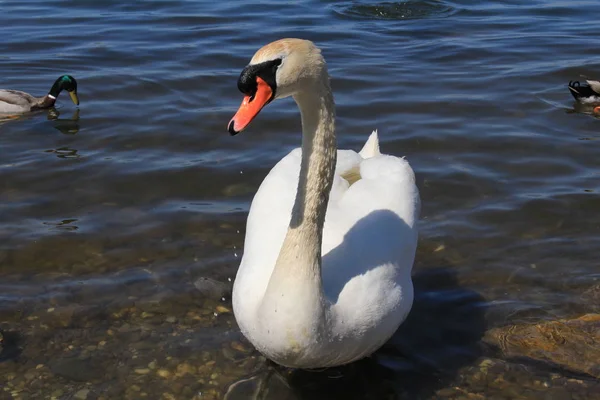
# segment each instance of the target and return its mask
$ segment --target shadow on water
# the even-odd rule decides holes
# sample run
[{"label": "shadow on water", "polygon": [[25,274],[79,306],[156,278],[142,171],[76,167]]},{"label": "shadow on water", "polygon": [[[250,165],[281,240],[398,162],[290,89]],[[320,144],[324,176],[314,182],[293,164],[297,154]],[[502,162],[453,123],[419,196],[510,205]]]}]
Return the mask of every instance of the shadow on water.
[{"label": "shadow on water", "polygon": [[430,268],[417,272],[413,277],[415,288],[415,301],[409,317],[388,342],[371,357],[342,367],[326,369],[322,371],[290,370],[267,362],[267,366],[255,375],[231,385],[225,398],[229,400],[248,399],[274,400],[280,399],[426,399],[434,397],[436,391],[450,385],[460,369],[471,364],[482,355],[483,349],[479,342],[485,331],[485,301],[478,293],[460,286],[454,270],[450,268]]},{"label": "shadow on water", "polygon": [[18,333],[11,331],[5,331],[0,329],[0,363],[11,360],[16,360],[22,351],[21,344],[21,338]]},{"label": "shadow on water", "polygon": [[416,399],[428,398],[437,390],[447,386],[455,377],[456,373],[463,367],[471,364],[482,355],[483,347],[480,343],[486,329],[485,319],[486,303],[484,298],[477,292],[460,286],[454,269],[438,267],[419,271],[413,278],[415,286],[415,302],[408,318],[391,339],[376,355],[381,364],[392,368],[397,374],[396,387],[402,398]]}]

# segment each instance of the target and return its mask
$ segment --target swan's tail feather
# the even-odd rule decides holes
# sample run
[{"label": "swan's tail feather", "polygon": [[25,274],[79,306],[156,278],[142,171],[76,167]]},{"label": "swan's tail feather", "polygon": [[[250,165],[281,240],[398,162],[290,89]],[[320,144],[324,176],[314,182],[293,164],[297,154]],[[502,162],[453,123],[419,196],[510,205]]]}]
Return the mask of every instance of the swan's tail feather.
[{"label": "swan's tail feather", "polygon": [[381,154],[379,148],[379,143],[378,134],[377,130],[374,130],[363,147],[359,153],[361,157],[365,159],[377,156]]}]

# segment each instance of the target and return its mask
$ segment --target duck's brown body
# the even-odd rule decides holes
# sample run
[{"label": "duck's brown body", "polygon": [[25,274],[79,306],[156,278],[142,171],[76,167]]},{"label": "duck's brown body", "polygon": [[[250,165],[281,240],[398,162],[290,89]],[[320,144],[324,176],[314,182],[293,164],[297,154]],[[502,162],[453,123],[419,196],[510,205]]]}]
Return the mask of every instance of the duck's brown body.
[{"label": "duck's brown body", "polygon": [[14,90],[0,90],[0,113],[19,113],[28,112],[51,107],[55,104],[56,99],[49,95],[38,97],[33,96],[25,92]]}]

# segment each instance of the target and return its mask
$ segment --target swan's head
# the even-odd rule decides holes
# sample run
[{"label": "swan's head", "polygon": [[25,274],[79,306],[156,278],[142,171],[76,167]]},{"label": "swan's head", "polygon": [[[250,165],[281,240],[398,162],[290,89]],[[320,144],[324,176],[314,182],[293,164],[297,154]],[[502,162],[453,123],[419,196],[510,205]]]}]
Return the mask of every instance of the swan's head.
[{"label": "swan's head", "polygon": [[234,135],[245,129],[262,109],[266,105],[275,99],[288,97],[322,82],[327,81],[327,69],[320,50],[311,41],[299,39],[281,39],[265,46],[256,52],[250,62],[243,70],[238,80],[238,88],[245,96],[238,111],[228,124],[229,134]]}]

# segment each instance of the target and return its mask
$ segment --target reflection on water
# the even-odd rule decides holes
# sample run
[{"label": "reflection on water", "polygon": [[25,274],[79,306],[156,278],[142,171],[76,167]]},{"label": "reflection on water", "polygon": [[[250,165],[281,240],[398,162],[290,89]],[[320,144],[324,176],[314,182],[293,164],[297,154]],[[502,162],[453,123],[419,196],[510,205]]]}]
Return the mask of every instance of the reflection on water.
[{"label": "reflection on water", "polygon": [[80,126],[79,128],[80,109],[78,108],[74,110],[70,118],[60,118],[61,113],[56,107],[51,107],[51,108],[18,115],[0,115],[0,127],[2,123],[13,122],[24,119],[29,119],[39,117],[40,114],[47,113],[47,120],[54,122],[54,128],[65,134],[73,135],[79,132]]},{"label": "reflection on water", "polygon": [[4,122],[12,121],[17,119],[20,117],[16,115],[0,115],[0,124]]},{"label": "reflection on water", "polygon": [[66,231],[75,231],[79,228],[77,226],[72,223],[74,223],[78,221],[77,219],[66,219],[59,222],[43,222],[44,225],[51,226],[55,228],[53,229],[58,229]]},{"label": "reflection on water", "polygon": [[566,112],[572,113],[587,114],[592,116],[596,118],[596,119],[600,118],[600,112],[595,111],[595,107],[598,105],[592,105],[577,103],[579,102],[574,102],[573,106],[574,107]]},{"label": "reflection on water", "polygon": [[69,134],[73,135],[78,133],[80,128],[79,123],[80,113],[80,109],[78,108],[74,111],[70,118],[60,118],[61,113],[56,108],[52,108],[48,110],[47,119],[54,122],[54,128],[58,130],[64,134]]},{"label": "reflection on water", "polygon": [[48,150],[44,151],[47,153],[55,153],[58,158],[69,159],[76,159],[80,157],[79,153],[78,155],[78,150],[69,148],[67,147],[62,147],[60,148]]}]

